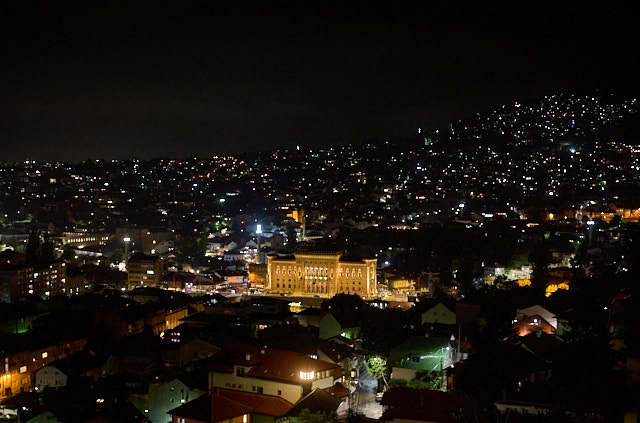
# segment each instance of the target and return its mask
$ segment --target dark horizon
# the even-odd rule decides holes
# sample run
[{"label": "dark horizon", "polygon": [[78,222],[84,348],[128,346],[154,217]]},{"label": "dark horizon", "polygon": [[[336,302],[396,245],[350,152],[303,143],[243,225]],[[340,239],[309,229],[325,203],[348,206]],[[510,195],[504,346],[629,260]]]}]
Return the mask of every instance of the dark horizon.
[{"label": "dark horizon", "polygon": [[153,9],[137,4],[96,3],[59,6],[41,2],[8,2],[1,6],[4,65],[0,71],[5,85],[0,107],[1,161],[74,161],[128,157],[151,158],[223,155],[283,148],[330,146],[378,138],[410,136],[420,127],[426,130],[516,101],[525,102],[556,93],[637,95],[640,82],[634,75],[638,30],[632,11],[622,6],[573,9],[563,5],[521,7],[425,5],[411,3],[400,6],[372,3],[343,5],[339,3],[305,4],[284,1],[271,3],[174,3]]}]

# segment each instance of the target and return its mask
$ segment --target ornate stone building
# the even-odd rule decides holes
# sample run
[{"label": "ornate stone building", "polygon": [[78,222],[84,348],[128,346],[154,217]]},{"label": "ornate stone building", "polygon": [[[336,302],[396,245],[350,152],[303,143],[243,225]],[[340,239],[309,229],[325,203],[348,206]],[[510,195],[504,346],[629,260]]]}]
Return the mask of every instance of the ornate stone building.
[{"label": "ornate stone building", "polygon": [[338,293],[353,294],[368,297],[377,294],[376,259],[366,259],[345,255],[343,250],[324,250],[298,249],[294,255],[284,257],[276,256],[268,256],[267,265],[267,275],[265,289],[270,292],[296,295],[307,294],[331,297]]}]

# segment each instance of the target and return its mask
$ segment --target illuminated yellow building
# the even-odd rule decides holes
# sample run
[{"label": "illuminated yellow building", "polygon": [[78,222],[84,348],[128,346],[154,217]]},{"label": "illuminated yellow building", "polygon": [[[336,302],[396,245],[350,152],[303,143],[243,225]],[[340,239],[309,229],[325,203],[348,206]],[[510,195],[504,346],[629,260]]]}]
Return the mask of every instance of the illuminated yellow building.
[{"label": "illuminated yellow building", "polygon": [[300,224],[302,224],[305,216],[305,211],[303,210],[299,210],[295,209],[288,213],[286,216],[292,218],[296,222]]},{"label": "illuminated yellow building", "polygon": [[62,244],[68,244],[72,246],[82,248],[87,246],[100,245],[108,242],[110,238],[110,234],[100,233],[90,233],[86,230],[77,230],[74,232],[64,232],[61,240]]},{"label": "illuminated yellow building", "polygon": [[366,297],[375,295],[377,292],[376,259],[364,259],[346,256],[342,250],[323,251],[307,249],[300,249],[292,256],[282,257],[268,256],[265,290],[276,293],[287,293],[293,295],[302,295],[309,294],[330,297],[340,293],[355,294]]}]

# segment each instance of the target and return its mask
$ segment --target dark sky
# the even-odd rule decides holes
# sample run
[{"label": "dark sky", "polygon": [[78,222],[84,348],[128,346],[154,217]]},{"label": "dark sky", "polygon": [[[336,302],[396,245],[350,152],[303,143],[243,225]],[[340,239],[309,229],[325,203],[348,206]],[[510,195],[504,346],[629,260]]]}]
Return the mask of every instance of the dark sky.
[{"label": "dark sky", "polygon": [[523,101],[558,92],[637,94],[640,84],[637,65],[639,25],[635,11],[619,5],[588,8],[577,2],[570,5],[529,1],[527,8],[493,4],[469,6],[464,2],[451,3],[373,2],[280,1],[240,2],[124,2],[88,0],[77,2],[17,0],[0,3],[0,81],[0,160],[76,161],[90,158],[203,156],[290,147],[331,145],[414,133],[418,127],[433,128],[478,111],[486,111],[507,102]]}]

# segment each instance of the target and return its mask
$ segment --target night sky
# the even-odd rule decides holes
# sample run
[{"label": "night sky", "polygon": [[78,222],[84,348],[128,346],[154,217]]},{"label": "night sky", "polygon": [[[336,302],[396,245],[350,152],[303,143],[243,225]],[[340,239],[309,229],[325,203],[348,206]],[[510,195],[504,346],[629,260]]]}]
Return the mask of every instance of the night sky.
[{"label": "night sky", "polygon": [[0,160],[75,161],[93,158],[206,156],[291,147],[332,145],[416,133],[418,127],[433,129],[454,120],[504,104],[560,92],[576,92],[581,94],[614,93],[629,97],[638,94],[638,26],[636,10],[620,6],[587,7],[578,2],[567,5],[528,1],[528,9],[494,5],[440,4],[302,1],[282,2],[139,2],[87,1],[75,2],[18,0],[0,3],[1,92],[0,97]]}]

